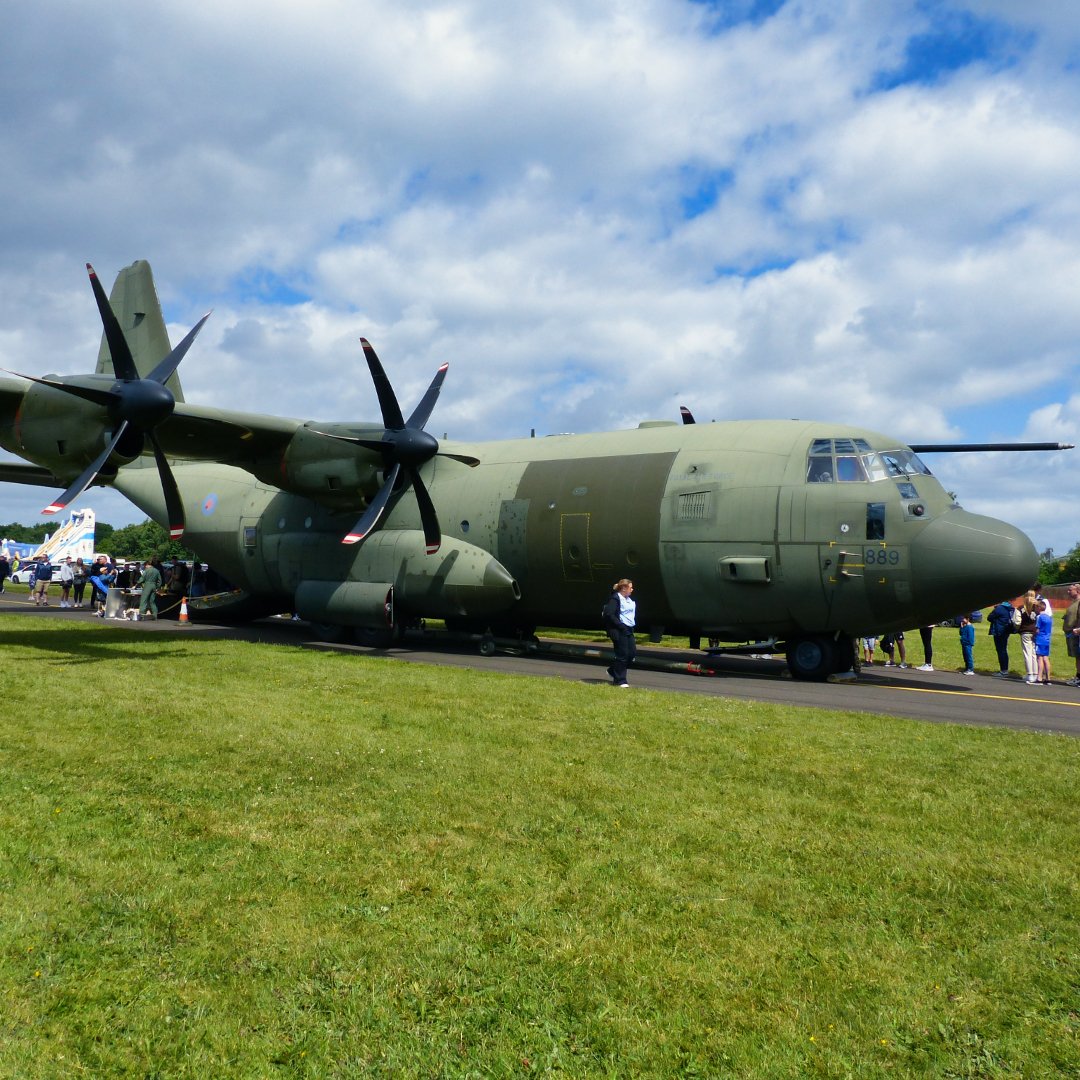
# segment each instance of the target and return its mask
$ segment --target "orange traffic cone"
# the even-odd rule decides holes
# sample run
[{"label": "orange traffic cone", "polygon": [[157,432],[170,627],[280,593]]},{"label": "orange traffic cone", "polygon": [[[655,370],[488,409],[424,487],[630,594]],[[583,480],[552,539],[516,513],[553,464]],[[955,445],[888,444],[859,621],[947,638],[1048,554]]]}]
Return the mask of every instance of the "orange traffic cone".
[{"label": "orange traffic cone", "polygon": [[182,599],[179,616],[179,623],[182,625],[189,625],[190,623],[187,606],[187,598],[185,595]]}]

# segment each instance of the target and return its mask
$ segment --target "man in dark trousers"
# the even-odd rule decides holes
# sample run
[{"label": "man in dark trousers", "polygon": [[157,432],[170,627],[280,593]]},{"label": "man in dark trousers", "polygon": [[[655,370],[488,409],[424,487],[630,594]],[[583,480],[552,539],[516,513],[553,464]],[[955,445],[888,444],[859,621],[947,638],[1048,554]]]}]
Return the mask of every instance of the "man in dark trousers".
[{"label": "man in dark trousers", "polygon": [[636,640],[634,634],[636,622],[636,603],[631,597],[634,587],[630,579],[622,579],[613,586],[613,592],[604,606],[602,614],[604,627],[614,646],[614,660],[608,671],[614,685],[623,688],[628,688],[627,669],[636,656]]}]

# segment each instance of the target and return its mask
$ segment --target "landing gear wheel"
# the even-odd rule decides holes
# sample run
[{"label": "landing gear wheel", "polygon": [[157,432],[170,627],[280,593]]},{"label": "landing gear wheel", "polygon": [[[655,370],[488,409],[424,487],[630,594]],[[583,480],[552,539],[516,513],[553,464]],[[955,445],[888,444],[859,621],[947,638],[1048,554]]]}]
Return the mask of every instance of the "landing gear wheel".
[{"label": "landing gear wheel", "polygon": [[359,627],[355,629],[354,639],[358,645],[383,650],[388,649],[400,643],[404,634],[404,629],[399,623],[395,623],[391,626],[383,627]]},{"label": "landing gear wheel", "polygon": [[787,649],[787,664],[793,678],[808,681],[823,681],[837,670],[837,651],[832,639],[824,635],[811,635],[797,638],[789,642]]},{"label": "landing gear wheel", "polygon": [[310,622],[310,629],[320,641],[330,644],[339,644],[348,640],[350,633],[348,627],[337,624],[317,622]]},{"label": "landing gear wheel", "polygon": [[485,635],[481,637],[478,647],[480,654],[485,657],[489,657],[494,655],[496,651],[495,639],[489,635]]}]

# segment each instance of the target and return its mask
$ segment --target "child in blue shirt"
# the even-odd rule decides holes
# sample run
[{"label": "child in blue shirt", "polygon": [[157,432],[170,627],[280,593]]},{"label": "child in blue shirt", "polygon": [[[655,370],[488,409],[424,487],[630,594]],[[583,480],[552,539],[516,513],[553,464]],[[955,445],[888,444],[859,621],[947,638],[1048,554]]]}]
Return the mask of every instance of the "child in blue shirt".
[{"label": "child in blue shirt", "polygon": [[967,617],[962,617],[959,632],[964,662],[964,675],[974,675],[973,652],[975,641],[975,633],[973,625]]},{"label": "child in blue shirt", "polygon": [[1035,649],[1038,669],[1037,680],[1044,684],[1049,684],[1050,678],[1050,650],[1053,627],[1053,617],[1049,614],[1046,600],[1037,600],[1035,606],[1037,613],[1034,638]]}]

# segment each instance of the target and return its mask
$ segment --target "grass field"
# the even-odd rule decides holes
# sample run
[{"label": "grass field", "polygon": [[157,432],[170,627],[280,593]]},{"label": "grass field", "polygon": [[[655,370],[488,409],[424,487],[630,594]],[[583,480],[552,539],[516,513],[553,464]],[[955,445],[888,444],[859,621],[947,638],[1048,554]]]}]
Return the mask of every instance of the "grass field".
[{"label": "grass field", "polygon": [[13,1077],[698,1076],[765,1077],[1055,1077],[1080,1075],[1080,876],[1077,858],[1079,740],[747,703],[408,664],[367,657],[1,616],[3,717],[0,721],[0,1075]]}]

